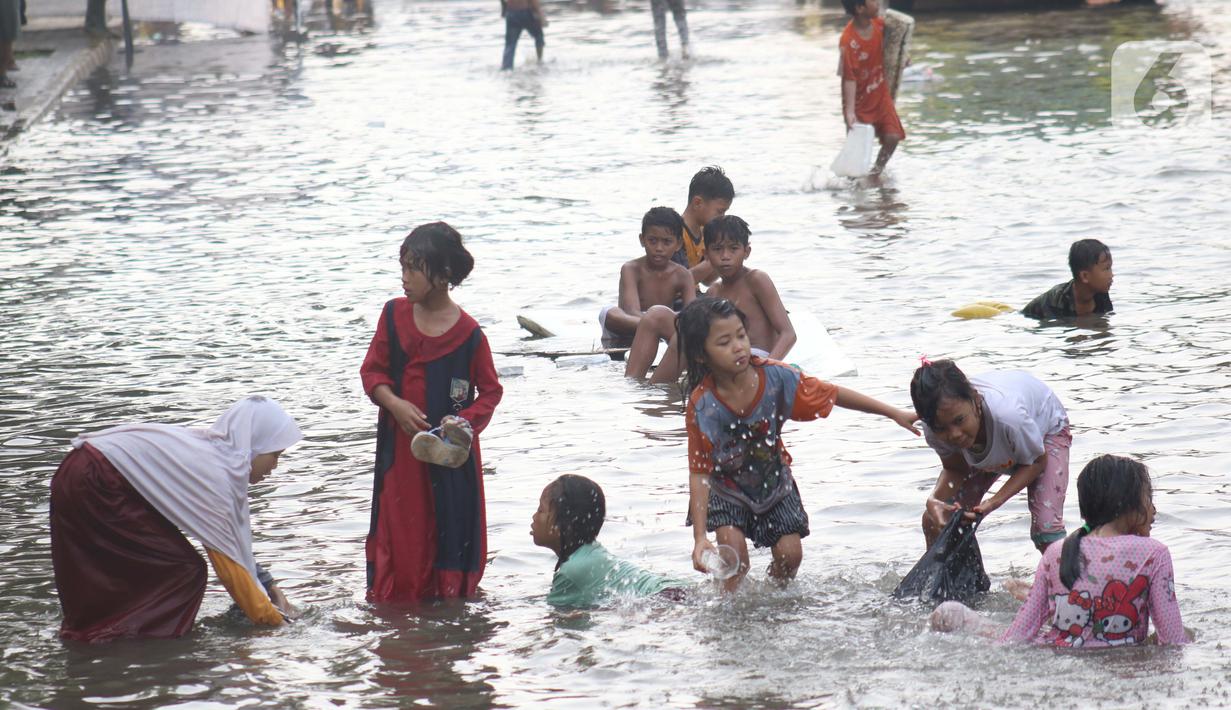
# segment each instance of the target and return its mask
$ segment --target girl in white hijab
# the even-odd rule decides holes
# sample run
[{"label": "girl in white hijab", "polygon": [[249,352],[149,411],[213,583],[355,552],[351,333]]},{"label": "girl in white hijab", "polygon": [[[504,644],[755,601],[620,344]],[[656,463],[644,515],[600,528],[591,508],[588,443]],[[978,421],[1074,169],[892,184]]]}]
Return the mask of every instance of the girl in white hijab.
[{"label": "girl in white hijab", "polygon": [[208,429],[156,424],[129,424],[79,436],[51,481],[51,528],[53,567],[63,613],[61,638],[88,641],[104,641],[124,637],[178,637],[190,630],[205,590],[205,563],[183,533],[202,542],[221,581],[243,611],[257,624],[281,625],[289,605],[273,583],[268,594],[279,601],[280,611],[263,592],[253,554],[248,501],[248,484],[260,482],[276,467],[280,453],[303,438],[296,423],[274,400],[252,395],[236,403]]}]

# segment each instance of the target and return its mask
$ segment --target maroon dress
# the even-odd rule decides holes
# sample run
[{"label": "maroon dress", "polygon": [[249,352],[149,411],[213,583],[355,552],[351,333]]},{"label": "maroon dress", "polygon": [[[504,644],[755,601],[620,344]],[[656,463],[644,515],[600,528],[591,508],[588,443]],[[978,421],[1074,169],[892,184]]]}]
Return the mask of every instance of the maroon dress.
[{"label": "maroon dress", "polygon": [[168,638],[181,636],[190,630],[205,592],[208,573],[202,556],[180,531],[137,492],[107,458],[87,443],[69,453],[52,477],[50,518],[53,570],[63,612],[61,638],[95,643],[120,638]]},{"label": "maroon dress", "polygon": [[494,368],[490,347],[476,321],[463,311],[455,324],[441,336],[425,336],[414,324],[413,305],[405,298],[397,298],[387,303],[361,369],[364,391],[370,396],[382,383],[424,412],[433,427],[446,415],[456,415],[470,421],[474,434],[470,458],[456,470],[423,463],[410,454],[410,438],[383,409],[378,424],[378,445],[370,529],[366,544],[369,601],[410,601],[438,597],[466,597],[474,595],[486,564],[486,527],[479,437],[504,393]]}]

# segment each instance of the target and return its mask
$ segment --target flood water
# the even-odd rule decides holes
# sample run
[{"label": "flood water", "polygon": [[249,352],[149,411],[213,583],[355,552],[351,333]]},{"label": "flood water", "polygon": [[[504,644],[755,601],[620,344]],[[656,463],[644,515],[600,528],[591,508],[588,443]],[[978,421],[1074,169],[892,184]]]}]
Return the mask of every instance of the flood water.
[{"label": "flood water", "polygon": [[[690,3],[695,60],[655,61],[648,3],[550,5],[546,63],[537,67],[524,37],[513,74],[497,71],[504,29],[493,2],[378,2],[375,26],[286,45],[266,37],[206,37],[144,47],[130,75],[117,63],[80,83],[54,114],[11,146],[0,175],[0,646],[0,704],[60,707],[387,706],[697,707],[802,706],[1225,706],[1231,703],[1231,600],[1225,577],[1231,546],[1231,247],[1231,131],[1225,113],[1202,130],[1113,129],[1108,120],[1108,62],[1120,42],[1151,38],[1196,40],[1209,49],[1218,103],[1231,97],[1231,16],[1219,0],[1028,13],[920,16],[913,59],[944,80],[904,85],[897,103],[908,135],[882,188],[859,188],[824,177],[843,137],[835,68],[841,9],[773,0]],[[1026,368],[1055,388],[1073,420],[1073,475],[1096,453],[1140,456],[1155,474],[1156,536],[1172,549],[1182,615],[1199,640],[1192,646],[1067,655],[928,633],[925,609],[891,602],[888,593],[924,549],[918,520],[939,464],[926,446],[885,420],[841,410],[822,422],[795,425],[786,438],[812,528],[798,580],[782,591],[762,584],[768,553],[754,553],[752,581],[735,599],[720,599],[690,567],[685,436],[679,402],[666,391],[625,382],[618,364],[529,358],[514,316],[527,307],[594,311],[615,298],[619,264],[638,255],[639,216],[656,203],[683,208],[690,175],[705,164],[722,164],[738,190],[732,210],[753,227],[751,266],[768,271],[787,300],[823,320],[860,372],[839,382],[904,407],[918,355],[955,357],[966,371]],[[307,614],[292,627],[263,632],[228,614],[229,596],[212,581],[194,631],[180,640],[85,647],[61,643],[47,527],[48,480],[75,433],[131,420],[202,424],[252,391],[277,397],[307,435],[252,497],[256,553]],[[411,226],[444,218],[463,233],[478,265],[455,298],[484,325],[500,368],[520,368],[483,439],[491,558],[478,600],[408,609],[367,605],[362,587],[376,409],[363,395],[357,373],[383,301],[400,294],[396,249]],[[541,487],[561,473],[584,473],[605,487],[609,516],[599,540],[620,557],[697,583],[695,599],[677,606],[627,602],[589,612],[562,614],[545,605],[555,557],[530,543],[529,526]],[[1114,316],[1090,324],[1040,326],[1016,314],[963,322],[948,312],[979,298],[1020,304],[1067,277],[1067,245],[1086,236],[1109,242],[1115,258]],[[1006,624],[1017,606],[998,584],[1035,568],[1022,496],[987,519],[979,537],[995,589],[981,608]],[[1073,485],[1065,518],[1079,525]]]}]

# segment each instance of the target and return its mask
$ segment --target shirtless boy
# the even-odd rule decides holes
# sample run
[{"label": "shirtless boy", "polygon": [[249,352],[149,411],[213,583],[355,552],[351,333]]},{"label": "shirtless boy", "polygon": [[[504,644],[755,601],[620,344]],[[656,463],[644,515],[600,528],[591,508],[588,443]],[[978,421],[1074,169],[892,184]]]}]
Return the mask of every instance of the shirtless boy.
[{"label": "shirtless boy", "polygon": [[747,316],[746,330],[754,354],[774,360],[782,360],[796,342],[796,335],[787,312],[771,279],[765,272],[749,268],[743,264],[750,254],[750,230],[745,220],[733,215],[718,217],[705,226],[704,235],[707,260],[721,279],[707,291],[707,296],[728,299]]},{"label": "shirtless boy", "polygon": [[605,347],[618,347],[630,343],[647,311],[656,306],[669,310],[678,299],[685,305],[695,298],[697,288],[689,270],[672,261],[672,256],[679,246],[684,223],[679,214],[669,207],[653,207],[643,217],[639,239],[646,255],[627,262],[621,267],[618,305],[604,307],[598,317],[603,329],[603,343]]},{"label": "shirtless boy", "polygon": [[[706,295],[729,300],[745,313],[747,320],[746,329],[754,354],[776,360],[784,358],[796,341],[796,335],[784,305],[770,277],[765,272],[748,268],[743,264],[751,252],[749,227],[745,221],[733,214],[714,218],[705,226],[703,234],[706,260],[720,280],[707,291]],[[648,370],[657,349],[657,337],[653,341],[653,350],[648,347],[647,331],[661,327],[655,317],[641,327],[629,353],[625,375],[641,379]],[[669,347],[649,381],[653,384],[675,381],[680,375],[677,338],[670,336]],[[664,332],[656,332],[658,336],[665,336]]]}]

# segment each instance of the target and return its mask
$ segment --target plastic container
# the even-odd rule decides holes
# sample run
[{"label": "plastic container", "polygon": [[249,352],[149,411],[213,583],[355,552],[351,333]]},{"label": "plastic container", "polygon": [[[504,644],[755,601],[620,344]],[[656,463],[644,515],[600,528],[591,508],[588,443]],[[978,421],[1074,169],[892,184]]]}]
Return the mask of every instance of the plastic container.
[{"label": "plastic container", "polygon": [[855,123],[848,133],[842,150],[832,163],[831,168],[837,176],[856,178],[866,176],[870,170],[874,156],[874,140],[875,136],[873,127],[867,124]]},{"label": "plastic container", "polygon": [[706,570],[715,581],[722,581],[737,575],[739,568],[739,556],[734,547],[719,544],[713,549],[705,551],[702,556],[702,563]]}]

